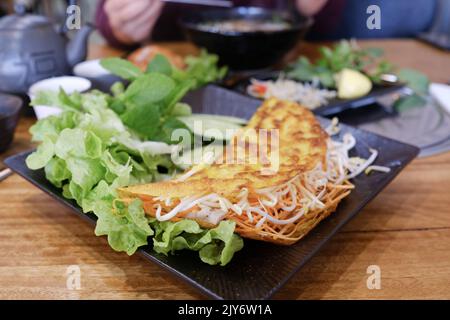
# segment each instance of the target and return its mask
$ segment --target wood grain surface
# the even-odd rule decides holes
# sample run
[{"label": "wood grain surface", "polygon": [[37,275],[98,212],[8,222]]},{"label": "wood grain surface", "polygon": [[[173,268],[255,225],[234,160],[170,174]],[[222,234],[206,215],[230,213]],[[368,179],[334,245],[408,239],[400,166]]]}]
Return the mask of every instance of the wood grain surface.
[{"label": "wood grain surface", "polygon": [[[323,248],[274,298],[281,299],[450,299],[450,152],[442,155],[416,160],[403,172],[373,201]],[[195,299],[204,298],[192,288],[143,258],[114,252],[108,245],[105,239],[94,236],[92,226],[73,215],[70,211],[18,176],[14,175],[0,184],[0,299]],[[416,68],[428,74],[433,81],[446,82],[450,81],[450,54],[412,40],[361,41],[361,46],[376,46],[384,48],[388,59],[400,66]],[[22,118],[11,149],[0,156],[0,160],[9,155],[31,148],[28,130],[35,120],[31,118]],[[79,265],[81,272],[81,290],[68,290],[66,286],[66,270],[69,265]],[[381,290],[369,290],[366,285],[368,275],[366,271],[369,265],[378,265],[381,270]],[[90,58],[124,54],[108,47],[90,46]],[[317,45],[301,44],[289,57],[293,58],[300,53],[313,56]],[[195,53],[197,49],[185,43],[165,44],[182,54]]]}]

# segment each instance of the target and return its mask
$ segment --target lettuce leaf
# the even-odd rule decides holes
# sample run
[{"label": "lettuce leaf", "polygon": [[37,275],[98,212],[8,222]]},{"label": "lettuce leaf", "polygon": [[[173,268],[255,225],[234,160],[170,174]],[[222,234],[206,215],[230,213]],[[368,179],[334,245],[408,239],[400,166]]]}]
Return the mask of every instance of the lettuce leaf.
[{"label": "lettuce leaf", "polygon": [[134,201],[127,207],[114,211],[112,205],[113,199],[107,197],[95,203],[94,212],[98,218],[95,233],[98,236],[107,235],[110,246],[117,251],[125,251],[128,255],[132,255],[141,246],[146,245],[148,236],[153,235],[153,231],[150,227],[139,199]]},{"label": "lettuce leaf", "polygon": [[26,160],[26,164],[30,169],[35,170],[43,168],[51,161],[53,157],[55,152],[54,148],[54,144],[50,136],[46,136],[48,137],[43,138],[43,142],[38,146],[36,151],[28,156]]},{"label": "lettuce leaf", "polygon": [[151,219],[151,224],[156,233],[153,239],[153,247],[156,252],[164,254],[173,253],[176,251],[186,249],[195,251],[199,251],[199,256],[202,261],[211,265],[219,264],[223,266],[230,262],[235,252],[240,251],[243,247],[243,240],[234,233],[235,225],[234,221],[223,221],[216,227],[212,229],[202,229],[194,220],[183,220],[176,222],[159,222],[155,219]]}]

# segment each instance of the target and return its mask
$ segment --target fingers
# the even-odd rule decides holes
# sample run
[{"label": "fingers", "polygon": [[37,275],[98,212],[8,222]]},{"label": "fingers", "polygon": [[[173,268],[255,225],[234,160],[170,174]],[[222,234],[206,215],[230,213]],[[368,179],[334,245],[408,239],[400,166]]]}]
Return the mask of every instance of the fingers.
[{"label": "fingers", "polygon": [[126,6],[128,5],[128,1],[118,0],[107,0],[104,5],[104,8],[107,13],[119,12],[121,10]]},{"label": "fingers", "polygon": [[120,13],[120,17],[121,21],[125,23],[130,22],[142,16],[155,5],[152,1],[144,0],[140,0],[138,1],[134,0],[132,5],[127,5],[129,6],[124,7]]},{"label": "fingers", "polygon": [[161,0],[134,0],[130,1],[108,0],[105,4],[105,11],[108,16],[109,22],[115,36],[121,41],[125,43],[130,43],[142,41],[148,37],[160,14],[164,4]]},{"label": "fingers", "polygon": [[153,6],[152,8],[146,9],[148,10],[135,19],[129,22],[124,25],[122,31],[130,36],[135,42],[139,42],[144,40],[149,37],[150,33],[157,21],[162,9],[162,6]]}]

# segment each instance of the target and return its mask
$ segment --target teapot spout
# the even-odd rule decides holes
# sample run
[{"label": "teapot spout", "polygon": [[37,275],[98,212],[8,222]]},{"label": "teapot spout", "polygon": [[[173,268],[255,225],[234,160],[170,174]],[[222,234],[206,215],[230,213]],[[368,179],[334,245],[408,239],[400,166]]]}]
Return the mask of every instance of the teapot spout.
[{"label": "teapot spout", "polygon": [[87,56],[88,43],[88,39],[90,34],[94,28],[92,25],[86,24],[77,32],[72,40],[68,44],[66,49],[66,53],[68,65],[72,68],[77,64],[85,60]]}]

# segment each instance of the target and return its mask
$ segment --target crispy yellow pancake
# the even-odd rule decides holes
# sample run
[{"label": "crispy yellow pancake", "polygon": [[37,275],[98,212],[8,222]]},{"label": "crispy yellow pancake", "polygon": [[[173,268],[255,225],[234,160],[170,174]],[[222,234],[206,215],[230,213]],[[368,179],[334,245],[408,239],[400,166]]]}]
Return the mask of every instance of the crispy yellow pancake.
[{"label": "crispy yellow pancake", "polygon": [[[235,136],[231,147],[238,145],[238,141],[244,140],[248,142],[245,147],[256,141],[245,140],[246,133],[254,129],[279,129],[279,142],[278,147],[269,148],[268,154],[272,155],[278,152],[277,171],[273,173],[274,164],[265,162],[258,157],[256,159],[246,151],[243,159],[238,154],[237,150],[233,155],[233,160],[243,160],[230,163],[214,163],[208,166],[198,167],[198,172],[183,181],[167,181],[121,188],[118,191],[121,198],[139,197],[144,198],[158,197],[171,198],[180,198],[188,196],[195,196],[212,193],[216,193],[232,201],[244,186],[250,190],[265,188],[282,184],[298,174],[312,169],[320,162],[325,163],[328,136],[322,128],[312,112],[296,103],[278,100],[273,98],[265,101],[258,109],[244,129]],[[261,169],[268,168],[266,172]]]}]

